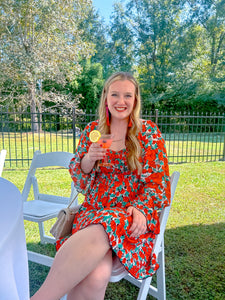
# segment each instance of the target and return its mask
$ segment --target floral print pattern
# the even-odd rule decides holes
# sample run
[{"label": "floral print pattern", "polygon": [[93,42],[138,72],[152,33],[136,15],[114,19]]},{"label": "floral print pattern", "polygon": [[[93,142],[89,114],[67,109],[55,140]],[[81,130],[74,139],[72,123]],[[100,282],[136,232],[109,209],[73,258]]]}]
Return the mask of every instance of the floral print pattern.
[{"label": "floral print pattern", "polygon": [[[126,158],[128,153],[126,149],[116,152],[109,149],[108,156],[108,160],[112,162],[112,166],[102,167],[94,167],[91,173],[87,174],[83,173],[80,166],[81,159],[87,153],[90,146],[89,135],[92,130],[97,129],[98,121],[95,121],[88,124],[82,134],[74,157],[70,163],[69,170],[77,190],[85,195],[85,199],[79,211],[75,216],[72,232],[73,234],[91,224],[101,224],[104,228],[107,234],[111,248],[118,257],[127,270],[137,279],[143,279],[154,274],[159,266],[156,261],[156,257],[152,250],[155,236],[160,230],[158,213],[166,206],[170,204],[170,191],[169,170],[164,140],[157,126],[151,121],[142,120],[142,127],[138,137],[142,150],[142,155],[140,159],[143,167],[142,172],[140,175],[135,171],[131,172],[128,167]],[[145,215],[147,222],[147,229],[146,233],[141,235],[137,238],[131,237],[129,232],[132,222],[132,217],[127,214],[126,210],[131,205],[135,207]],[[57,240],[56,246],[58,250],[68,237]]]}]

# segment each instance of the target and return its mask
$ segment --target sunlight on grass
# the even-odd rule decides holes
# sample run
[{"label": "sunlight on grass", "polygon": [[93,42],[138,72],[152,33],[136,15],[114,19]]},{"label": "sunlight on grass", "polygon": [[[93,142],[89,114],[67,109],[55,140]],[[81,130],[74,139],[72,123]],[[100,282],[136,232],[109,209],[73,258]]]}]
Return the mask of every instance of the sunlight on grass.
[{"label": "sunlight on grass", "polygon": [[225,208],[225,192],[224,188],[225,184],[225,175],[224,162],[213,162],[209,163],[199,163],[193,164],[171,165],[170,168],[170,172],[177,170],[181,174],[172,207],[168,223],[167,228],[171,228],[179,226],[184,226],[190,224],[211,224],[219,222],[224,222],[224,210],[221,208]]}]

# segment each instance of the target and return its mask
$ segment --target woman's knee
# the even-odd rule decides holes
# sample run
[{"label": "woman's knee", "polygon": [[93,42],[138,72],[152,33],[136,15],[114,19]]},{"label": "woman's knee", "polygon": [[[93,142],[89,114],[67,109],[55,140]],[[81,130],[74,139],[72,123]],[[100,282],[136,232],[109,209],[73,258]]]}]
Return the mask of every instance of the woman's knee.
[{"label": "woman's knee", "polygon": [[86,299],[95,300],[104,299],[105,291],[107,287],[111,275],[112,269],[112,252],[110,248],[104,257],[94,270],[82,281],[76,286],[72,289],[68,295],[68,300],[77,299]]},{"label": "woman's knee", "polygon": [[107,285],[111,276],[112,268],[112,252],[113,251],[109,250],[105,257],[92,272],[88,275],[87,282],[86,282],[89,286],[91,290],[100,290],[106,288]]}]

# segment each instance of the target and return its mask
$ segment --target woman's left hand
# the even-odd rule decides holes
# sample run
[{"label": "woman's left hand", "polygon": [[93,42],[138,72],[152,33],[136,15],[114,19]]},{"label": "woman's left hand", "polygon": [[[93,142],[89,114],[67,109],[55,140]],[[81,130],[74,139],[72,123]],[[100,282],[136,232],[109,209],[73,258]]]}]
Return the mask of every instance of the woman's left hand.
[{"label": "woman's left hand", "polygon": [[130,233],[131,233],[130,237],[136,237],[140,236],[140,235],[145,233],[147,229],[147,222],[146,218],[143,213],[142,214],[139,210],[132,206],[129,206],[127,210],[128,215],[132,216],[133,217],[133,221],[131,226],[130,229]]}]

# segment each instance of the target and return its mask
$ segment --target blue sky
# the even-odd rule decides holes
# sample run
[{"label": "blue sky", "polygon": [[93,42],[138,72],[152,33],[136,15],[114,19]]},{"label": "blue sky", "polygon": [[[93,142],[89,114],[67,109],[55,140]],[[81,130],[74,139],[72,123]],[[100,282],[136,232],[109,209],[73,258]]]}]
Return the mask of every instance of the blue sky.
[{"label": "blue sky", "polygon": [[93,5],[99,13],[99,15],[103,17],[105,19],[106,23],[109,23],[111,12],[112,14],[113,8],[113,4],[116,2],[121,2],[124,6],[127,1],[128,0],[92,0]]},{"label": "blue sky", "polygon": [[93,4],[93,5],[99,12],[100,16],[104,17],[105,21],[108,23],[109,21],[110,15],[112,12],[114,0],[92,0]]}]

